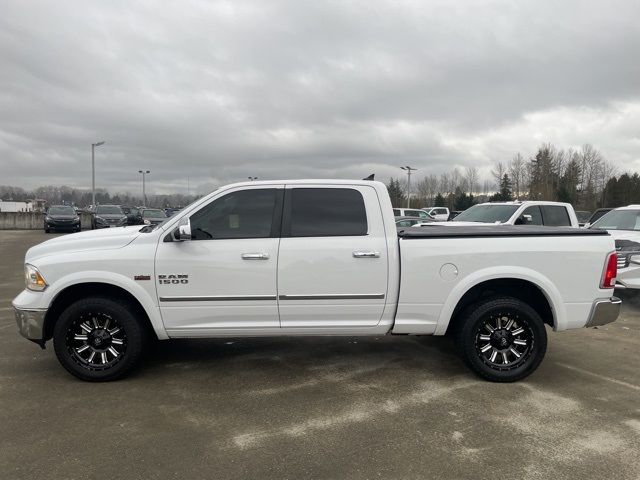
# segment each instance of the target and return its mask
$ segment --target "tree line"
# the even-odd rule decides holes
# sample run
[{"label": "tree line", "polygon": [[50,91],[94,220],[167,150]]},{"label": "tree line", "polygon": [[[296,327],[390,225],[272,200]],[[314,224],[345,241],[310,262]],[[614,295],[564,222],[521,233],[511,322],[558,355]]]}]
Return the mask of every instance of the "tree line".
[{"label": "tree line", "polygon": [[[457,168],[439,175],[428,175],[411,185],[411,206],[418,208],[429,206],[446,206],[453,210],[463,210],[474,204],[485,201],[544,200],[567,202],[572,204],[576,210],[592,211],[601,207],[616,207],[640,202],[640,176],[636,173],[623,173],[617,177],[617,168],[589,143],[578,149],[560,149],[550,143],[544,143],[527,159],[518,151],[509,162],[495,161],[491,173],[491,178],[486,178],[481,181],[476,167]],[[398,179],[391,178],[387,185],[394,207],[407,206],[407,185]]]},{"label": "tree line", "polygon": [[[26,190],[20,187],[0,186],[0,199],[7,201],[26,201],[36,199],[43,199],[50,205],[63,204],[84,207],[89,206],[92,202],[92,191],[65,186],[42,186],[32,190]],[[118,193],[112,194],[105,189],[99,188],[96,192],[96,204],[111,204],[135,206],[143,205],[142,196],[132,195],[128,193]],[[170,195],[147,195],[147,206],[159,208],[170,207],[184,207],[199,197],[192,195],[172,194]]]}]

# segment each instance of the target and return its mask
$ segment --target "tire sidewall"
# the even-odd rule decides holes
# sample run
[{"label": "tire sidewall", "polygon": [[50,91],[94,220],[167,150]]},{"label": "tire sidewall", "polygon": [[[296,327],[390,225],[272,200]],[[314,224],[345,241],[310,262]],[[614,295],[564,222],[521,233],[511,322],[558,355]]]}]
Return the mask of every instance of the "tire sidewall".
[{"label": "tire sidewall", "polygon": [[[54,329],[53,342],[56,355],[63,367],[73,375],[83,380],[92,381],[108,381],[121,378],[132,370],[138,362],[145,345],[145,332],[129,305],[108,297],[91,297],[76,302],[65,309],[56,322]],[[99,371],[91,370],[84,368],[74,360],[67,346],[67,332],[79,315],[89,312],[102,312],[116,319],[127,336],[127,345],[122,359],[110,368]]]},{"label": "tire sidewall", "polygon": [[[466,319],[458,333],[458,347],[464,361],[475,373],[488,380],[499,382],[510,382],[522,379],[534,372],[540,364],[546,352],[547,342],[547,336],[544,323],[535,310],[520,300],[508,297],[502,297],[484,300],[468,309],[465,315]],[[484,322],[487,315],[498,313],[502,310],[510,310],[518,313],[520,322],[525,321],[533,334],[532,350],[523,364],[511,370],[502,371],[492,368],[481,359],[476,349],[476,335],[479,325]]]}]

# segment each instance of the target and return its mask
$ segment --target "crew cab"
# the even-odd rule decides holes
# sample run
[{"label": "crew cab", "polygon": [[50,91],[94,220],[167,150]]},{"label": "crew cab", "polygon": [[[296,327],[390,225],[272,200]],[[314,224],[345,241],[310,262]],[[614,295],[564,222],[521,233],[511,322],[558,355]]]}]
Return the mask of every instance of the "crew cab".
[{"label": "crew cab", "polygon": [[448,225],[460,226],[465,225],[488,225],[493,224],[516,225],[560,226],[578,228],[579,223],[572,205],[568,203],[545,201],[515,201],[511,202],[488,202],[475,205],[456,216]]},{"label": "crew cab", "polygon": [[524,378],[536,369],[544,357],[547,341],[546,325],[557,331],[604,324],[616,320],[621,301],[612,296],[617,267],[613,239],[605,230],[504,226],[409,228],[397,232],[386,185],[374,181],[300,180],[292,181],[256,181],[227,185],[200,199],[158,225],[119,227],[51,239],[28,250],[25,260],[26,288],[13,301],[20,334],[42,346],[51,338],[58,360],[72,374],[84,380],[103,381],[122,377],[137,364],[149,339],[301,335],[455,335],[460,355],[469,368],[485,379],[506,382]]}]

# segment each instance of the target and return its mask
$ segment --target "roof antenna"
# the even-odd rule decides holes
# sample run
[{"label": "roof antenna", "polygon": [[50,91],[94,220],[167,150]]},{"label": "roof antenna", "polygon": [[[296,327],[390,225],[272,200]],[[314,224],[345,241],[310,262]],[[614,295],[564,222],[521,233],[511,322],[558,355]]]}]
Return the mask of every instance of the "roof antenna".
[{"label": "roof antenna", "polygon": [[374,175],[376,174],[372,174],[362,180],[364,180],[373,181],[374,179]]}]

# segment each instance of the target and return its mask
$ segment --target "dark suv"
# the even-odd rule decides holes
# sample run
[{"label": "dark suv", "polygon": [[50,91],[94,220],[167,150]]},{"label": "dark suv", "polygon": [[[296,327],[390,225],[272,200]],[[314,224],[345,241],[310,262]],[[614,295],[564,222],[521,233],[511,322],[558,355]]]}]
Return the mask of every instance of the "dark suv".
[{"label": "dark suv", "polygon": [[95,207],[92,213],[92,218],[91,225],[92,229],[107,228],[111,227],[126,226],[127,224],[127,217],[120,206],[116,205],[100,205]]},{"label": "dark suv", "polygon": [[73,207],[62,205],[49,206],[44,218],[44,230],[47,234],[51,231],[60,230],[72,231],[77,232],[81,230],[80,218]]}]

